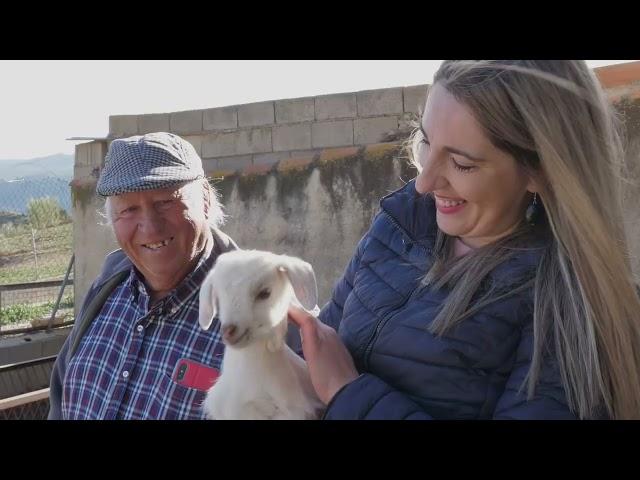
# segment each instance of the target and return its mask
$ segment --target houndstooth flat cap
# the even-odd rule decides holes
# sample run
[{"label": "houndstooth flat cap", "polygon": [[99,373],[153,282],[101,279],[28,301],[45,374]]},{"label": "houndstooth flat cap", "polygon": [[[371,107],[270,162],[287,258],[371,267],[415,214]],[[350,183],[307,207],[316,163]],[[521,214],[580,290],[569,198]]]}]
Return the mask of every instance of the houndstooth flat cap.
[{"label": "houndstooth flat cap", "polygon": [[105,197],[127,193],[168,187],[179,183],[192,181],[204,177],[204,173],[201,159],[193,147],[189,142],[174,134],[163,132],[158,132],[126,138],[113,140],[105,158],[105,163],[96,188],[98,194]]}]

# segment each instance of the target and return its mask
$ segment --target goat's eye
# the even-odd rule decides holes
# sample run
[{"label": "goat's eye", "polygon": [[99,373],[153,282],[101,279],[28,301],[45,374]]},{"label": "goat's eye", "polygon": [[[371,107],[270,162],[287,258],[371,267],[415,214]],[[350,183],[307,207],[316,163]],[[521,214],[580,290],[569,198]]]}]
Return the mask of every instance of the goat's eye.
[{"label": "goat's eye", "polygon": [[270,297],[271,291],[267,288],[265,288],[260,291],[257,296],[257,299],[262,300],[264,300]]}]

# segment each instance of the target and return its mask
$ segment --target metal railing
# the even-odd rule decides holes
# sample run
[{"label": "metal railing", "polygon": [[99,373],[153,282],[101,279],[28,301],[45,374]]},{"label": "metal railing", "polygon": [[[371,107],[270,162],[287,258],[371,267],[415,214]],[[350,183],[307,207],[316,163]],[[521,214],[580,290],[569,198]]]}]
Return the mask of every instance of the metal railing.
[{"label": "metal railing", "polygon": [[54,326],[67,325],[73,322],[73,289],[68,293],[63,303],[61,303],[65,289],[69,285],[73,286],[73,279],[69,278],[74,264],[75,255],[72,254],[63,280],[57,280],[0,285],[0,336],[8,333],[12,334],[25,333],[42,330],[45,325],[48,332]]},{"label": "metal railing", "polygon": [[[37,303],[55,299],[60,291],[60,287],[65,284],[65,280],[55,280],[51,281],[45,281],[20,283],[0,285],[0,309],[8,307],[15,304],[32,303]],[[67,279],[66,285],[73,285],[73,279]]]},{"label": "metal railing", "polygon": [[7,365],[0,367],[0,420],[7,419],[46,419],[49,408],[49,383],[56,356],[50,356],[28,361]]}]

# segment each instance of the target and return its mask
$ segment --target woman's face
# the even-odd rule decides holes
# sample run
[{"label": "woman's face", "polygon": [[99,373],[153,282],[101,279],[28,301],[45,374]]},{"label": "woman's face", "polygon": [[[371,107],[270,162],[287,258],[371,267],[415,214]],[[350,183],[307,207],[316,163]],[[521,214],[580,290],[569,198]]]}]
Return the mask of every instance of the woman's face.
[{"label": "woman's face", "polygon": [[448,235],[458,237],[467,245],[476,248],[487,244],[512,232],[522,219],[530,198],[528,191],[536,191],[534,183],[510,154],[500,150],[492,144],[482,128],[465,105],[459,102],[441,85],[435,84],[429,92],[421,124],[422,136],[418,149],[418,158],[421,170],[416,180],[416,190],[423,194],[430,193],[434,196],[437,210],[437,222],[440,229]]}]

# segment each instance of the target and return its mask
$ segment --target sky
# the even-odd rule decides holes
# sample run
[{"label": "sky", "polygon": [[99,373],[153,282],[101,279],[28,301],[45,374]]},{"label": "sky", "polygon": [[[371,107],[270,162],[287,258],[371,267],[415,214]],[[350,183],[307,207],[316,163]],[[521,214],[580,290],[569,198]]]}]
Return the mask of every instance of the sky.
[{"label": "sky", "polygon": [[[65,140],[71,137],[102,137],[108,134],[108,116],[122,114],[165,113],[185,110],[202,109],[264,101],[430,83],[441,60],[317,61],[245,61],[79,61],[0,61],[0,160],[34,158],[60,153],[73,154],[76,142]],[[625,62],[629,60],[586,60],[591,68]]]}]

